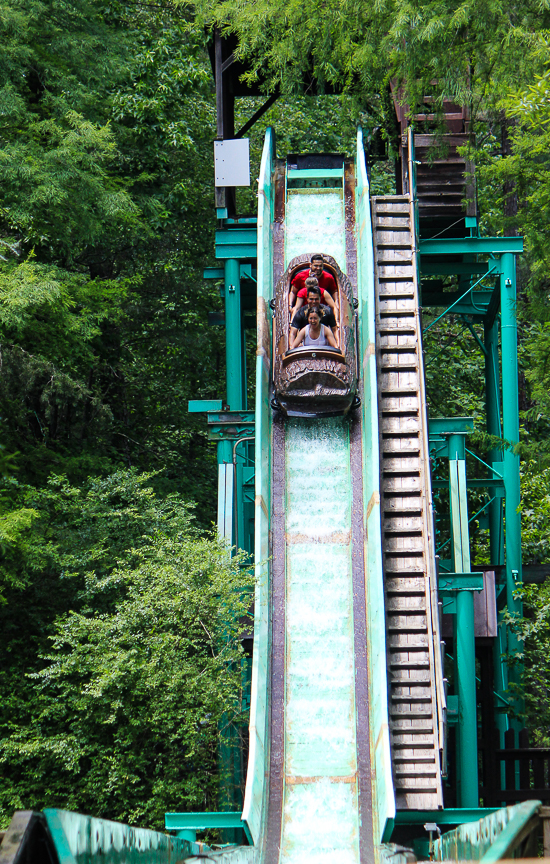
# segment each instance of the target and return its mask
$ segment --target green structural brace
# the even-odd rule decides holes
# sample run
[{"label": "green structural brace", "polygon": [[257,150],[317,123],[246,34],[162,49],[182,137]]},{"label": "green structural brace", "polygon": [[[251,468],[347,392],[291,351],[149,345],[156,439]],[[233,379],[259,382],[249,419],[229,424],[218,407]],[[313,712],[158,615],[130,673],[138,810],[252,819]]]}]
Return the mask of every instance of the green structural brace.
[{"label": "green structural brace", "polygon": [[[523,238],[472,238],[420,241],[420,268],[423,280],[422,306],[437,309],[437,316],[425,327],[425,332],[449,313],[459,316],[483,353],[485,368],[486,432],[495,439],[505,440],[501,446],[494,446],[488,455],[489,476],[485,478],[466,478],[466,437],[473,429],[473,421],[462,418],[430,419],[430,439],[433,453],[449,461],[449,481],[434,480],[433,489],[449,487],[450,503],[452,567],[471,577],[467,488],[487,488],[490,496],[487,506],[491,564],[498,568],[504,566],[506,577],[505,604],[511,612],[521,613],[521,604],[516,595],[516,583],[521,577],[521,545],[519,456],[515,448],[519,438],[516,294],[516,256],[523,251]],[[457,801],[463,808],[478,805],[477,736],[473,586],[464,581],[462,588],[457,585],[454,609],[456,616],[455,672],[458,709],[457,727]],[[502,659],[503,651],[515,649],[513,637],[500,625],[494,651],[495,691],[500,692],[507,690],[509,673]],[[434,290],[429,278],[435,275],[456,275],[460,291]],[[502,737],[509,720],[498,710],[494,719]],[[473,322],[483,323],[483,341],[473,328]],[[495,283],[491,290],[477,287],[488,280]]]}]

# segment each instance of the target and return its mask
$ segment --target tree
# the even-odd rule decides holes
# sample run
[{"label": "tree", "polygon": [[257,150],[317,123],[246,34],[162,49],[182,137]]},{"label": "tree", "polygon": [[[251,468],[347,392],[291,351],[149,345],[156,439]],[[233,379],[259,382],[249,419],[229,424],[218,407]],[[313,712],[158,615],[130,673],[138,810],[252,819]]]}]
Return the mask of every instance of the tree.
[{"label": "tree", "polygon": [[251,576],[223,546],[194,528],[191,513],[178,494],[160,499],[148,484],[151,478],[134,472],[121,472],[80,489],[63,478],[53,478],[44,491],[21,490],[24,499],[33,504],[35,520],[28,528],[25,548],[18,551],[33,576],[22,604],[21,587],[8,587],[0,613],[3,634],[2,689],[5,695],[0,719],[1,812],[8,821],[14,809],[57,806],[157,828],[162,828],[166,809],[215,809],[218,788],[217,753],[220,722],[240,721],[243,655],[238,634],[248,611]]},{"label": "tree", "polygon": [[300,92],[304,83],[314,77],[320,88],[335,88],[359,93],[376,109],[377,96],[391,77],[403,83],[408,104],[415,105],[428,90],[429,81],[437,80],[435,107],[441,107],[443,95],[454,97],[461,105],[484,99],[484,108],[514,81],[528,79],[546,55],[545,29],[548,25],[549,3],[530,0],[520,5],[504,0],[485,0],[475,4],[467,0],[430,0],[420,3],[407,0],[389,0],[374,4],[358,4],[349,0],[331,0],[323,4],[262,0],[252,3],[243,3],[236,0],[181,0],[182,5],[195,7],[202,21],[239,37],[236,56],[250,64],[249,79],[262,81],[271,93],[279,86],[285,92]]}]

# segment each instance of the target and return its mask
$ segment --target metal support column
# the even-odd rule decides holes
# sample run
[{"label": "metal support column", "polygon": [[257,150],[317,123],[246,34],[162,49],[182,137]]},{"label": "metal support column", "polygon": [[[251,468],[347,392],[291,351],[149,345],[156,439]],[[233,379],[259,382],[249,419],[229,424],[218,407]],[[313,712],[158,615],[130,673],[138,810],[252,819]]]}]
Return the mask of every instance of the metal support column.
[{"label": "metal support column", "polygon": [[[520,494],[520,456],[509,447],[519,442],[519,412],[517,334],[516,269],[515,255],[506,252],[501,259],[501,334],[503,438],[510,443],[504,450],[503,472],[505,491],[505,529],[506,603],[510,613],[522,614],[522,602],[515,596],[516,582],[522,580],[521,533]],[[506,634],[507,640],[506,650],[513,655],[518,647],[517,637],[508,629]],[[522,671],[517,667],[507,669],[508,682],[519,681]],[[517,719],[513,719],[508,721],[516,734],[521,725]],[[515,704],[515,708],[521,711],[521,705]]]},{"label": "metal support column", "polygon": [[[458,803],[460,807],[478,807],[477,724],[475,662],[474,609],[473,591],[463,589],[456,592],[456,637],[455,651],[459,713],[457,734],[458,764]],[[465,450],[465,437],[462,433],[449,436],[449,459],[453,556],[455,572],[465,574],[470,573],[469,530],[468,521]]]},{"label": "metal support column", "polygon": [[[495,318],[489,325],[486,321],[484,325],[485,371],[486,428],[489,435],[500,438],[501,434],[500,401],[500,375],[498,351],[498,322]],[[497,565],[503,563],[502,499],[498,498],[489,504],[490,552],[490,562]],[[502,449],[494,446],[490,451],[489,459],[490,463],[502,462]]]},{"label": "metal support column", "polygon": [[227,390],[227,403],[230,409],[235,411],[246,410],[246,398],[242,328],[242,318],[240,284],[240,262],[236,259],[226,259],[225,264],[225,311]]},{"label": "metal support column", "polygon": [[[487,433],[498,438],[502,437],[500,406],[500,375],[498,345],[498,320],[494,315],[490,321],[486,319],[484,323],[485,369],[486,423]],[[489,525],[490,563],[500,566],[504,561],[503,500],[502,497],[497,497],[488,505]],[[498,635],[493,646],[494,687],[497,692],[503,693],[507,688],[507,669],[502,660],[502,653],[504,649],[505,632],[503,623],[499,623]],[[507,716],[502,712],[495,712],[494,719],[499,735],[499,747],[504,747],[504,734],[508,727]],[[489,464],[499,463],[500,473],[502,473],[502,448],[492,447],[489,454]],[[504,773],[504,764],[500,770]]]},{"label": "metal support column", "polygon": [[[242,325],[242,318],[240,284],[240,262],[236,259],[226,259],[225,264],[225,287],[224,291],[225,307],[226,363],[226,401],[231,411],[246,410],[246,398]],[[232,442],[227,440],[220,440],[218,444],[217,456],[219,465],[232,465]]]},{"label": "metal support column", "polygon": [[[519,443],[518,370],[515,266],[515,254],[504,253],[501,260],[501,335],[502,357],[502,397],[503,437],[513,444]],[[521,579],[521,516],[519,511],[520,499],[520,456],[508,447],[504,450],[505,511],[506,523],[505,541],[506,553],[506,589],[508,611],[521,613],[521,602],[514,597],[516,581]]]}]

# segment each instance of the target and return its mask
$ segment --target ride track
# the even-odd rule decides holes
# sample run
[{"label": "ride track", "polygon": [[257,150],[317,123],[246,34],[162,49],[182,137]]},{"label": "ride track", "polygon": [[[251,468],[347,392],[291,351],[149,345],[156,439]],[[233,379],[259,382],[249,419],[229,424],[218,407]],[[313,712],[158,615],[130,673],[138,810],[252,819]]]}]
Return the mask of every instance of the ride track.
[{"label": "ride track", "polygon": [[[396,787],[402,808],[433,809],[442,806],[438,722],[435,675],[442,673],[430,645],[438,640],[431,607],[436,569],[427,565],[430,497],[428,473],[411,464],[411,436],[422,439],[426,407],[419,391],[411,408],[410,352],[416,353],[416,390],[421,382],[419,331],[388,333],[387,321],[377,308],[374,250],[369,191],[361,133],[358,142],[357,173],[352,160],[346,160],[339,175],[335,170],[292,171],[273,155],[271,133],[267,133],[260,176],[258,230],[258,339],[256,415],[256,608],[249,766],[243,816],[266,864],[301,862],[372,862],[393,828]],[[342,418],[289,419],[272,410],[272,364],[269,302],[279,278],[296,255],[319,250],[334,258],[351,281],[356,299],[359,354],[363,359],[360,389],[362,407]],[[400,343],[394,353],[405,359],[409,391],[401,393],[398,373],[392,386],[398,403],[391,408],[391,438],[378,428],[378,411],[383,419],[388,405],[379,403],[375,355],[385,356],[390,343]],[[382,534],[380,502],[392,494],[380,472],[380,459],[392,448],[394,476],[402,442],[406,459],[398,478],[403,494],[387,506],[400,506],[401,534],[395,535],[396,521]],[[395,596],[386,620],[384,608],[384,542],[410,543],[409,516],[413,508],[415,545],[420,534],[422,556],[402,559],[398,573],[386,554],[386,565]],[[402,307],[403,274],[389,281],[387,272],[403,266],[403,225],[399,224],[393,257],[382,274],[376,261],[380,281]],[[409,284],[412,301],[416,302],[410,201],[400,196],[399,207],[407,206]],[[386,627],[393,649],[392,706],[388,706]],[[392,772],[390,750],[390,718],[396,755]],[[411,470],[417,470],[410,494]],[[379,344],[376,350],[376,314]]]}]

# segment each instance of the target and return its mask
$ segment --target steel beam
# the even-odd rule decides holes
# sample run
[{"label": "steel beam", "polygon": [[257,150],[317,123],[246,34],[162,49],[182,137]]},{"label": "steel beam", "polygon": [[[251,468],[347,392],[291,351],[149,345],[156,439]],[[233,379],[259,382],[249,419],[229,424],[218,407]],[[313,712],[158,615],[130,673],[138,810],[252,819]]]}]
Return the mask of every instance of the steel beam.
[{"label": "steel beam", "polygon": [[[472,590],[456,590],[456,602],[455,655],[457,678],[456,686],[459,706],[459,714],[457,730],[457,784],[458,800],[461,807],[478,807],[477,724],[475,662],[474,607]],[[468,523],[465,448],[465,432],[449,436],[449,462],[453,559],[455,572],[465,574],[470,573],[469,527]]]},{"label": "steel beam", "polygon": [[[485,365],[485,383],[486,427],[487,433],[497,438],[501,438],[500,386],[500,375],[498,347],[498,322],[496,315],[500,302],[500,285],[494,291],[490,310],[484,323]],[[488,504],[490,561],[500,566],[504,560],[503,497],[497,497]],[[493,665],[494,687],[497,691],[505,691],[507,687],[507,669],[502,660],[502,649],[503,627],[500,625],[493,649]],[[507,718],[502,712],[495,712],[494,721],[499,734],[500,746],[504,746],[504,733],[507,727]],[[489,452],[489,462],[493,464],[503,462],[502,449],[494,446]],[[495,314],[491,314],[491,310],[495,310]],[[502,773],[505,767],[501,765]]]},{"label": "steel beam", "polygon": [[397,811],[395,819],[395,825],[422,825],[427,822],[434,822],[439,825],[456,825],[479,821],[479,819],[489,815],[500,808],[495,807],[487,808],[446,808],[442,810],[428,811]]},{"label": "steel beam", "polygon": [[[518,376],[515,257],[512,253],[502,257],[502,270],[500,282],[501,296],[501,346],[502,368],[502,403],[503,437],[514,445],[519,442]],[[506,578],[506,603],[509,613],[522,615],[522,603],[516,594],[516,581],[520,581],[522,577],[521,543],[520,484],[520,456],[507,446],[504,450],[503,474],[505,489],[505,556]],[[506,633],[507,649],[512,655],[519,648],[516,636],[508,629]],[[522,671],[516,667],[507,671],[509,680],[519,680]],[[519,729],[519,721],[512,721],[513,728]],[[521,705],[515,706],[521,711]]]},{"label": "steel beam", "polygon": [[430,239],[420,241],[419,250],[421,255],[478,254],[494,255],[513,254],[523,253],[523,237],[471,237],[466,238]]},{"label": "steel beam", "polygon": [[[501,334],[502,356],[502,399],[503,437],[514,445],[519,443],[518,371],[515,266],[515,258],[513,254],[503,255],[501,282]],[[510,612],[521,612],[521,602],[514,597],[516,580],[521,580],[521,517],[519,512],[520,500],[520,455],[507,447],[504,451],[504,480],[506,492],[505,502],[506,528],[505,542],[506,554],[507,604]]]},{"label": "steel beam", "polygon": [[468,276],[481,275],[489,272],[489,262],[475,262],[432,260],[426,256],[421,262],[420,268],[422,277],[436,275],[464,275]]}]

